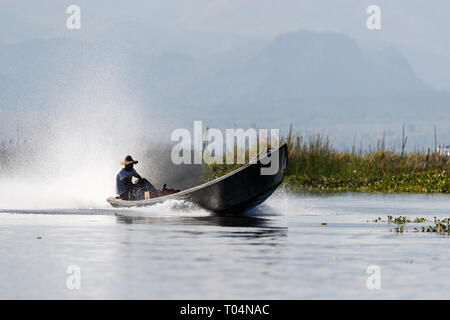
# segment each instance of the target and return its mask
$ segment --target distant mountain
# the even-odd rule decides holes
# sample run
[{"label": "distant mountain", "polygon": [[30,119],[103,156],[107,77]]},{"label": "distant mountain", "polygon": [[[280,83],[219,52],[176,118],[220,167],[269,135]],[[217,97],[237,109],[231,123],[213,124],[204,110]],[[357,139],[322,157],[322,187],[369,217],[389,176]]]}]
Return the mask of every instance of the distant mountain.
[{"label": "distant mountain", "polygon": [[450,81],[449,77],[450,71],[450,58],[446,52],[438,52],[419,50],[404,46],[400,46],[399,49],[402,54],[410,61],[418,75],[428,84],[436,90],[450,90]]},{"label": "distant mountain", "polygon": [[[282,34],[268,42],[249,38],[190,32],[175,34],[124,25],[126,32],[119,28],[110,30],[94,41],[59,39],[36,40],[0,46],[0,112],[7,110],[23,115],[33,110],[37,113],[58,113],[92,105],[114,105],[125,110],[132,105],[139,110],[132,113],[130,118],[151,119],[154,125],[164,123],[169,127],[191,125],[193,120],[202,119],[210,125],[221,127],[257,125],[283,128],[292,123],[299,128],[311,130],[327,128],[335,134],[350,136],[356,131],[374,135],[374,127],[388,130],[404,122],[411,123],[416,135],[422,135],[437,122],[443,128],[448,120],[449,93],[432,91],[417,77],[407,60],[392,47],[368,52],[361,50],[352,38],[338,33],[320,33],[303,30]],[[450,135],[447,128],[444,134]]]},{"label": "distant mountain", "polygon": [[339,33],[317,33],[309,31],[299,31],[280,35],[254,57],[243,65],[236,68],[227,74],[220,86],[227,88],[235,97],[238,92],[238,98],[246,100],[281,101],[295,99],[313,101],[328,101],[335,98],[398,94],[412,92],[425,92],[429,90],[414,74],[407,61],[399,54],[393,50],[381,53],[376,59],[372,60],[365,56],[358,47],[353,39]]}]

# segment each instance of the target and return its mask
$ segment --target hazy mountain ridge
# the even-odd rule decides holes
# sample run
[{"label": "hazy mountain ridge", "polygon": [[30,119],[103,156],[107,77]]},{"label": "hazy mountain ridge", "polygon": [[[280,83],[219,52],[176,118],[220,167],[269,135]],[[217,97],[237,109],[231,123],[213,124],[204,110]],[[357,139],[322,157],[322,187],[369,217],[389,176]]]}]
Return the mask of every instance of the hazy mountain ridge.
[{"label": "hazy mountain ridge", "polygon": [[[202,39],[193,50],[176,51],[180,46],[176,37],[168,37],[161,43],[146,42],[146,31],[140,30],[123,42],[126,33],[117,34],[110,32],[95,41],[56,39],[29,41],[13,45],[2,45],[0,49],[0,97],[3,108],[19,110],[33,108],[44,111],[52,108],[60,100],[62,105],[68,94],[77,89],[86,77],[98,76],[100,80],[110,78],[113,72],[120,87],[129,91],[142,107],[141,117],[150,115],[156,120],[165,118],[179,124],[199,119],[226,126],[231,123],[287,126],[292,122],[298,127],[332,127],[333,122],[352,128],[362,123],[385,125],[388,130],[392,122],[420,122],[416,127],[419,135],[421,123],[446,120],[446,105],[450,94],[433,92],[415,74],[407,60],[394,48],[383,49],[368,55],[359,48],[355,40],[343,34],[327,32],[321,33],[303,30],[281,34],[265,45],[258,40],[248,45],[241,39],[204,54],[195,54],[209,42]],[[102,94],[108,94],[108,86]],[[188,38],[182,43],[190,43]]]}]

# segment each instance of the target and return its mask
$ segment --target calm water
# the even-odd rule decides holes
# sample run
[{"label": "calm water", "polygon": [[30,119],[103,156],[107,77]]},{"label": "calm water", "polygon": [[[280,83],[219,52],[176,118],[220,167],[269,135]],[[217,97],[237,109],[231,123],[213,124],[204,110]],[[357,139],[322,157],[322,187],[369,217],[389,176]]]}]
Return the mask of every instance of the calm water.
[{"label": "calm water", "polygon": [[[380,215],[385,220],[387,215],[417,217],[450,216],[450,197],[446,195],[386,195],[346,194],[327,196],[295,196],[279,192],[257,210],[242,218],[220,217],[182,202],[172,202],[144,209],[128,210],[97,209],[55,210],[0,210],[0,298],[57,298],[68,299],[131,298],[166,299],[231,299],[374,298],[450,298],[450,237],[441,235],[410,232],[398,234],[389,230],[395,228],[387,223],[367,223]],[[367,288],[367,268],[371,265],[378,265],[381,273],[381,289],[372,291]],[[81,274],[81,289],[69,290],[66,284],[69,275],[66,269],[72,265],[79,266]],[[124,216],[114,216],[115,211]]]}]

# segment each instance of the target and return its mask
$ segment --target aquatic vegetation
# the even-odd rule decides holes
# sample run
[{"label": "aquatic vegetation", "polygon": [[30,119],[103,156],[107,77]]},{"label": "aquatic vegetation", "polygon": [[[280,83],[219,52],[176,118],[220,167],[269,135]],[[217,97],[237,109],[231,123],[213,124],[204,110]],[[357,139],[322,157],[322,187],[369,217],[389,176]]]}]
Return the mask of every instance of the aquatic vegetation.
[{"label": "aquatic vegetation", "polygon": [[[388,214],[387,220],[383,221],[380,217],[376,218],[371,222],[386,222],[390,224],[394,224],[398,225],[393,229],[390,229],[391,232],[402,233],[410,231],[417,232],[434,233],[445,234],[450,235],[450,218],[441,218],[433,217],[433,220],[428,219],[423,217],[418,217],[412,220],[409,217],[405,216],[394,217]],[[412,229],[408,229],[405,225],[409,223],[422,224],[427,222],[433,222],[433,224],[424,226],[415,227]]]},{"label": "aquatic vegetation", "polygon": [[354,148],[349,152],[336,151],[333,147],[329,138],[320,134],[317,134],[309,137],[291,136],[286,139],[289,151],[289,161],[284,184],[285,188],[293,191],[324,192],[340,192],[344,191],[361,192],[401,192],[424,193],[450,193],[450,158],[437,153],[422,153],[418,152],[410,153],[387,151],[382,144],[372,151],[368,152],[358,151]]},{"label": "aquatic vegetation", "polygon": [[384,222],[396,224],[416,223],[423,223],[429,221],[427,218],[421,217],[414,218],[414,220],[411,220],[409,217],[405,216],[394,217],[390,215],[387,215],[387,220],[383,221],[381,217],[378,217],[372,220],[371,222],[376,222],[374,223],[380,222]]},{"label": "aquatic vegetation", "polygon": [[372,178],[356,177],[352,179],[346,179],[339,177],[321,177],[315,178],[311,176],[300,176],[294,175],[286,177],[285,184],[285,188],[295,191],[320,191],[339,192],[343,191],[360,192],[383,192],[394,193],[398,192],[421,193],[450,193],[450,175],[445,171],[440,172],[436,172],[414,173],[380,177],[381,178]]},{"label": "aquatic vegetation", "polygon": [[391,151],[385,149],[384,142],[379,144],[373,151],[363,152],[361,147],[358,152],[354,146],[351,152],[343,152],[335,150],[328,137],[318,134],[307,137],[294,136],[290,134],[286,140],[289,151],[289,162],[286,174],[285,183],[286,188],[295,191],[303,191],[336,192],[344,191],[363,192],[403,192],[426,193],[450,193],[450,158],[437,153],[422,153],[418,152],[410,153]]},{"label": "aquatic vegetation", "polygon": [[404,226],[403,225],[399,227],[397,227],[395,228],[395,232],[399,233],[403,233],[405,230]]},{"label": "aquatic vegetation", "polygon": [[424,232],[431,232],[450,235],[450,218],[439,219],[435,217],[434,218],[434,225],[430,225],[426,227],[422,227],[421,231]]},{"label": "aquatic vegetation", "polygon": [[[335,150],[330,141],[329,137],[319,134],[306,137],[291,134],[287,137],[280,140],[287,143],[289,152],[289,160],[283,187],[287,190],[298,192],[379,192],[396,193],[400,192],[409,193],[450,193],[450,158],[436,152],[421,153],[421,152],[406,153],[402,150],[396,151],[385,150],[384,143],[380,143],[376,149],[369,148],[370,152],[357,151],[353,147],[351,152],[344,152]],[[240,167],[240,164],[212,164],[206,166],[204,181],[219,177]]]},{"label": "aquatic vegetation", "polygon": [[392,216],[388,215],[388,223],[403,224],[405,224],[411,222],[410,218],[409,218],[405,216],[401,216],[393,218]]},{"label": "aquatic vegetation", "polygon": [[205,182],[212,180],[227,174],[237,169],[243,165],[239,164],[223,164],[211,163],[213,164],[204,165],[206,168],[206,172],[202,178],[202,181]]}]

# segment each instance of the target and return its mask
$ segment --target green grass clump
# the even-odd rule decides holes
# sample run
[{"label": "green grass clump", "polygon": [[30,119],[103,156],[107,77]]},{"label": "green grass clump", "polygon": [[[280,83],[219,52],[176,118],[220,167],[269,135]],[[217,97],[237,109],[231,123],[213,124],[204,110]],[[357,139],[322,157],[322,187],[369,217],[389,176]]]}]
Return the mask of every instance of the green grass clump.
[{"label": "green grass clump", "polygon": [[[387,151],[384,147],[384,142],[378,146],[375,150],[368,152],[359,151],[343,152],[335,150],[328,137],[318,134],[307,137],[299,136],[290,135],[286,138],[282,138],[281,143],[287,142],[289,157],[288,167],[285,173],[284,187],[289,190],[301,192],[363,192],[412,193],[450,193],[450,157],[445,156],[438,153],[422,153],[418,152],[410,153]],[[207,167],[205,181],[222,176],[240,167],[242,165],[212,164]]]},{"label": "green grass clump", "polygon": [[298,136],[287,140],[289,151],[289,163],[285,178],[285,186],[289,189],[296,191],[326,191],[337,192],[341,191],[364,192],[401,192],[424,193],[450,193],[450,158],[436,153],[423,154],[418,152],[412,153],[402,153],[380,149],[369,153],[357,152],[339,152],[334,149],[328,138],[319,134],[306,138]]},{"label": "green grass clump", "polygon": [[237,169],[243,165],[241,164],[223,164],[211,163],[213,164],[204,165],[206,168],[205,172],[207,173],[202,177],[202,181],[205,182],[212,180],[227,174]]}]

